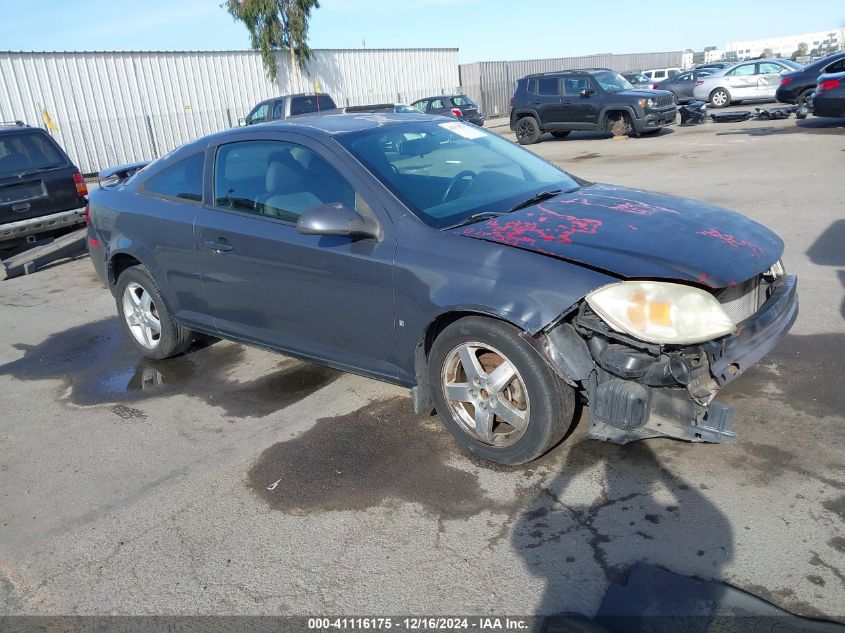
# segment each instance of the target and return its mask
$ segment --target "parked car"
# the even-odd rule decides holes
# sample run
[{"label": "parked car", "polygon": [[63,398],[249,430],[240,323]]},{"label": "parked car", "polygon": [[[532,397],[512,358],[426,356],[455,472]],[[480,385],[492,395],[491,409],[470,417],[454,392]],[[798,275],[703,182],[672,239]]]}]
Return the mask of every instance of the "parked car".
[{"label": "parked car", "polygon": [[774,99],[782,75],[802,67],[798,64],[789,60],[772,58],[746,61],[717,70],[708,76],[697,80],[693,92],[694,99],[709,102],[714,108],[722,108],[746,99]]},{"label": "parked car", "polygon": [[675,122],[677,109],[670,92],[636,89],[622,76],[610,69],[584,69],[531,75],[519,79],[511,103],[510,128],[516,133],[517,141],[522,145],[536,143],[544,132],[550,132],[557,138],[563,138],[574,130],[609,130],[615,125],[620,125],[622,134],[644,134],[656,132]]},{"label": "parked car", "polygon": [[682,69],[676,68],[666,68],[662,69],[653,69],[642,72],[652,83],[658,81],[668,78],[680,73]]},{"label": "parked car", "polygon": [[819,77],[817,87],[812,97],[813,115],[820,117],[845,118],[845,72],[823,75]]},{"label": "parked car", "polygon": [[84,216],[88,193],[86,183],[80,171],[54,139],[44,129],[28,126],[19,121],[0,123],[0,252],[10,252],[28,240],[57,236],[84,225]]},{"label": "parked car", "polygon": [[262,101],[255,106],[246,117],[238,122],[242,125],[250,125],[278,120],[283,120],[295,116],[319,112],[323,113],[337,111],[337,107],[331,96],[325,93],[299,93],[291,95],[285,95]]},{"label": "parked car", "polygon": [[727,68],[728,66],[732,65],[732,62],[722,61],[716,61],[718,62],[713,62],[696,65],[692,70],[699,70],[710,69],[715,70]]},{"label": "parked car", "polygon": [[802,68],[782,75],[780,80],[780,84],[776,92],[776,97],[779,102],[793,104],[810,105],[812,95],[817,86],[817,81],[821,75],[845,72],[845,51],[834,53],[820,60],[808,64]]},{"label": "parked car", "polygon": [[370,105],[348,106],[342,109],[344,113],[366,113],[383,112],[410,113],[419,114],[420,111],[408,105],[397,103],[390,103],[388,104],[378,104]]},{"label": "parked car", "polygon": [[185,145],[125,180],[93,192],[90,203],[89,247],[94,268],[113,294],[124,331],[139,353],[158,360],[186,352],[196,332],[231,339],[411,388],[416,412],[429,413],[435,408],[458,443],[483,458],[510,464],[529,462],[559,442],[571,427],[577,398],[589,403],[591,436],[621,443],[655,435],[718,443],[733,439],[730,408],[711,401],[717,392],[762,358],[789,329],[797,314],[796,278],[782,272],[783,242],[770,230],[738,214],[686,199],[582,181],[500,136],[461,122],[404,114],[331,115],[225,131]]},{"label": "parked car", "polygon": [[622,76],[626,79],[636,88],[651,88],[653,83],[652,79],[642,73],[622,73]]},{"label": "parked car", "polygon": [[426,114],[434,115],[451,116],[479,126],[484,126],[485,116],[478,105],[465,95],[441,95],[421,99],[412,103],[411,107]]},{"label": "parked car", "polygon": [[677,75],[654,84],[652,89],[659,90],[665,90],[672,93],[676,103],[686,103],[694,101],[693,93],[697,80],[712,74],[713,69],[704,69],[683,72]]}]

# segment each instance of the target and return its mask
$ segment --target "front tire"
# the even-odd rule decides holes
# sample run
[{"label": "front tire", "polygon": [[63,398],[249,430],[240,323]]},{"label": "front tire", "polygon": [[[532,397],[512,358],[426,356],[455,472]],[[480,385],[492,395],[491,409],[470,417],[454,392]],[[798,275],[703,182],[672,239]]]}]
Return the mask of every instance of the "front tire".
[{"label": "front tire", "polygon": [[724,108],[731,104],[731,97],[729,92],[723,88],[716,88],[710,95],[710,104],[715,108]]},{"label": "front tire", "polygon": [[523,464],[539,457],[559,442],[572,425],[575,403],[574,390],[560,379],[530,345],[521,339],[517,328],[501,321],[483,317],[466,317],[451,324],[436,338],[429,355],[429,372],[436,408],[446,427],[460,445],[481,458],[508,465]]},{"label": "front tire", "polygon": [[810,108],[812,107],[812,100],[811,98],[814,91],[814,88],[803,90],[798,97],[796,102],[799,108],[803,106]]},{"label": "front tire", "polygon": [[194,338],[193,332],[177,323],[154,278],[145,266],[137,265],[123,271],[117,281],[115,294],[118,313],[124,330],[136,349],[145,356],[152,359],[160,360],[181,354],[187,350]]},{"label": "front tire", "polygon": [[517,140],[520,145],[528,145],[536,143],[539,139],[542,133],[536,119],[532,116],[525,116],[517,121],[515,131]]}]

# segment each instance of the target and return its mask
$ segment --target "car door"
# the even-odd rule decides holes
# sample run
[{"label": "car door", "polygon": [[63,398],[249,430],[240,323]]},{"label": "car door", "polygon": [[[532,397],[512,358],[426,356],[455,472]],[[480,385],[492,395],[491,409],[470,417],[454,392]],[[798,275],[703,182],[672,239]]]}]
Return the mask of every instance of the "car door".
[{"label": "car door", "polygon": [[778,87],[780,83],[781,75],[789,70],[784,66],[775,62],[758,62],[757,67],[757,89],[756,96],[759,98],[774,98]]},{"label": "car door", "polygon": [[725,74],[725,85],[734,100],[756,98],[758,91],[757,84],[758,78],[757,74],[756,63],[752,62],[746,64],[742,64]]},{"label": "car door", "polygon": [[709,73],[685,72],[676,75],[671,78],[667,88],[676,94],[680,101],[686,101],[693,99],[693,90],[697,79],[706,75]]},{"label": "car door", "polygon": [[[563,77],[561,85],[562,91],[562,113],[560,120],[565,122],[574,129],[592,129],[597,122],[601,104],[601,97],[592,80],[587,75],[572,75]],[[582,90],[593,91],[589,96],[582,96]]]},{"label": "car door", "polygon": [[[323,361],[337,367],[388,379],[396,376],[392,274],[395,240],[391,222],[364,180],[328,148],[302,135],[272,132],[218,145],[210,149],[206,191],[207,201],[198,214],[195,230],[195,243],[205,296],[219,332],[224,336],[267,346],[299,357]],[[296,219],[306,209],[338,201],[379,220],[384,232],[383,241],[336,236],[301,235],[296,228]]]},{"label": "car door", "polygon": [[426,113],[436,115],[444,115],[449,113],[445,100],[442,98],[434,98],[429,100],[427,106]]},{"label": "car door", "polygon": [[561,78],[553,76],[542,76],[533,79],[529,85],[530,92],[528,105],[537,111],[541,124],[554,126],[566,121],[562,97]]},{"label": "car door", "polygon": [[285,118],[285,99],[276,99],[273,103],[272,120],[280,120]]}]

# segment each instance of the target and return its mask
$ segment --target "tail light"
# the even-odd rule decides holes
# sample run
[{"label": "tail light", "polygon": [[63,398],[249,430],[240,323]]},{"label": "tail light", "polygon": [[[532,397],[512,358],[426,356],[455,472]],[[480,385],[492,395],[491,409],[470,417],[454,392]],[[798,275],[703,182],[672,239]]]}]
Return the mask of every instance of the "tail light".
[{"label": "tail light", "polygon": [[700,86],[704,84],[704,81],[702,80],[697,80],[695,84],[695,86]]},{"label": "tail light", "polygon": [[76,188],[77,196],[81,198],[88,195],[88,191],[87,186],[81,173],[76,171],[73,175],[73,180],[75,184]]},{"label": "tail light", "polygon": [[816,94],[820,94],[834,89],[838,87],[842,84],[842,80],[838,79],[830,79],[822,82],[818,84],[816,90]]},{"label": "tail light", "polygon": [[656,83],[652,85],[652,89],[656,90],[659,89],[659,85]]},{"label": "tail light", "polygon": [[89,205],[86,205],[84,211],[84,218],[86,226],[90,226],[91,224],[90,212]]},{"label": "tail light", "polygon": [[510,107],[513,107],[515,102],[515,98],[513,97],[511,97],[510,100],[509,105],[510,103]]},{"label": "tail light", "polygon": [[793,78],[789,77],[784,77],[781,79],[780,86],[781,88],[784,87],[793,81]]},{"label": "tail light", "polygon": [[458,117],[462,117],[464,115],[463,114],[461,110],[457,108],[453,108],[451,111],[454,116]]}]

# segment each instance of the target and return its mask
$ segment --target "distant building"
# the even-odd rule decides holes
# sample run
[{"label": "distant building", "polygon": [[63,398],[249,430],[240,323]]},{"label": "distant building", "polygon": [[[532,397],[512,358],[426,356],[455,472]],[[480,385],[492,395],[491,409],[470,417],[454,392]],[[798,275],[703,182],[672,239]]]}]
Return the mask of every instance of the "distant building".
[{"label": "distant building", "polygon": [[840,27],[831,30],[772,38],[744,41],[735,41],[726,43],[724,51],[726,59],[730,58],[741,60],[759,57],[769,50],[774,57],[791,57],[801,43],[807,44],[807,53],[811,55],[823,55],[833,51],[845,49],[845,28]]}]

